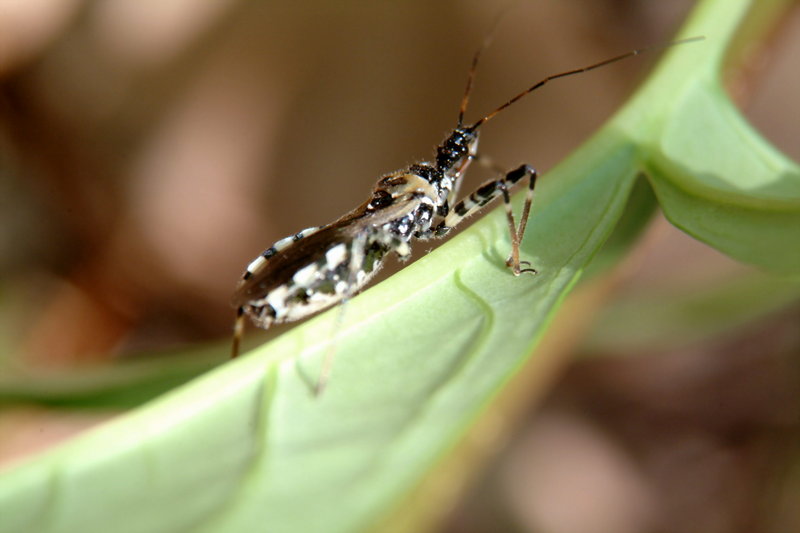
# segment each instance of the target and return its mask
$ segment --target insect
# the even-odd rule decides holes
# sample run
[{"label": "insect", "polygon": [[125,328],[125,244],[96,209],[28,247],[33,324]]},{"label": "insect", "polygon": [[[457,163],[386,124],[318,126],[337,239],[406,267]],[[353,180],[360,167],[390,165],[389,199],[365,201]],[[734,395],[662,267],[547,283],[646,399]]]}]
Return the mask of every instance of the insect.
[{"label": "insect", "polygon": [[[247,316],[256,326],[266,329],[275,324],[296,321],[351,298],[363,288],[377,272],[388,254],[395,253],[402,261],[411,257],[411,241],[442,238],[462,221],[496,198],[502,197],[509,229],[511,248],[506,264],[514,275],[536,272],[529,263],[520,259],[520,243],[524,236],[532,202],[537,173],[532,166],[522,165],[486,182],[462,200],[457,201],[460,184],[471,162],[481,158],[477,149],[480,129],[487,122],[525,96],[553,80],[590,71],[642,53],[655,47],[638,49],[583,67],[548,76],[527,88],[475,122],[466,125],[464,119],[480,54],[486,46],[486,42],[473,57],[455,128],[436,149],[434,160],[415,164],[380,178],[366,201],[334,222],[323,226],[308,228],[274,243],[248,265],[233,297],[233,305],[237,308],[231,357],[237,357]],[[515,222],[508,189],[526,179],[528,185],[519,223]],[[318,392],[324,386],[328,372],[323,369],[317,387]],[[699,39],[693,37],[657,47],[669,46]]]}]

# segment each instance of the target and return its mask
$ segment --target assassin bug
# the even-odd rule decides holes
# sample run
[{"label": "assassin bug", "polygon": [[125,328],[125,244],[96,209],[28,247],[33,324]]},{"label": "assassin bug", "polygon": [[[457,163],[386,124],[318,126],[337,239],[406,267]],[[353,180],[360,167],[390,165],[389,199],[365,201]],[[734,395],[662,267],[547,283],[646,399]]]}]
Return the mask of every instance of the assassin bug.
[{"label": "assassin bug", "polygon": [[[497,197],[502,196],[510,234],[511,250],[506,264],[514,275],[536,272],[528,262],[520,260],[519,247],[525,232],[537,176],[536,170],[525,164],[485,183],[461,201],[456,201],[463,176],[472,161],[480,158],[477,149],[480,128],[499,113],[552,80],[586,72],[638,55],[646,51],[700,39],[690,38],[654,47],[638,49],[583,67],[548,76],[521,92],[472,124],[465,124],[464,119],[480,54],[486,46],[486,42],[473,57],[455,128],[437,148],[434,162],[421,162],[382,177],[377,183],[369,199],[334,222],[323,226],[308,228],[276,242],[248,265],[233,297],[233,304],[237,309],[231,356],[237,357],[246,317],[261,328],[301,319],[352,297],[375,275],[387,254],[394,251],[403,261],[411,257],[410,241],[443,237],[463,220]],[[529,183],[519,223],[515,222],[508,189],[526,178]],[[326,383],[329,365],[325,365],[317,385],[318,392]]]}]

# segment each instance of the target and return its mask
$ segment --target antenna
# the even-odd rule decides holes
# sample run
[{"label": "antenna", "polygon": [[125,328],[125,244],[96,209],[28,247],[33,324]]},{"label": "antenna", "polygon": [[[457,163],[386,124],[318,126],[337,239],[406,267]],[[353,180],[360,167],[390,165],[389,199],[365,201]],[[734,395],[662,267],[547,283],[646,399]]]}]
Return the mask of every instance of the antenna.
[{"label": "antenna", "polygon": [[468,74],[467,82],[462,100],[460,105],[457,126],[460,129],[463,125],[463,119],[468,105],[469,99],[471,93],[479,59],[483,52],[489,47],[500,24],[509,11],[518,4],[520,0],[508,5],[497,14],[488,33],[486,35],[481,45],[474,55],[472,61]]},{"label": "antenna", "polygon": [[[633,50],[629,52],[583,67],[570,70],[548,76],[518,94],[467,128],[470,132],[476,130],[483,124],[528,94],[543,86],[550,81],[556,79],[587,72],[610,64],[648,52],[673,46],[703,40],[704,36],[693,37]],[[486,41],[474,56],[469,75],[467,90],[462,102],[458,125],[462,127],[462,120],[474,76],[474,71],[476,67],[479,55],[486,46]]]},{"label": "antenna", "polygon": [[476,72],[479,59],[483,51],[487,48],[491,41],[491,33],[483,42],[474,55],[472,61],[468,74],[467,82],[464,94],[460,105],[457,126],[460,129],[463,125],[463,119],[466,111]]}]

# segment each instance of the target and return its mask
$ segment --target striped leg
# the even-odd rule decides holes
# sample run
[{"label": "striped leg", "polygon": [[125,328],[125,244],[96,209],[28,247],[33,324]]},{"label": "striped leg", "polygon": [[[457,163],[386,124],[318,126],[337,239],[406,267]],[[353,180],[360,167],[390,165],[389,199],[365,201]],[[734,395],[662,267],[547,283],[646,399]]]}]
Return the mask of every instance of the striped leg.
[{"label": "striped leg", "polygon": [[[533,268],[521,268],[521,264],[530,264],[519,260],[519,246],[525,231],[530,211],[537,174],[536,170],[527,165],[523,165],[507,173],[504,178],[487,182],[456,205],[439,225],[432,229],[433,236],[440,237],[446,234],[464,219],[471,215],[496,198],[502,195],[504,202],[511,240],[512,250],[506,263],[512,270],[515,276],[525,272],[536,273]],[[510,187],[522,180],[525,176],[529,176],[529,185],[527,189],[519,226],[515,223],[509,191]]]},{"label": "striped leg", "polygon": [[536,170],[526,165],[524,165],[508,173],[505,179],[513,184],[522,179],[525,175],[529,175],[529,180],[522,212],[520,216],[520,221],[518,226],[515,224],[510,196],[508,191],[508,187],[503,187],[502,191],[507,220],[511,237],[512,248],[509,256],[506,261],[506,265],[511,269],[515,276],[525,273],[537,274],[536,270],[532,268],[521,268],[521,263],[530,267],[530,263],[526,261],[520,261],[519,256],[519,247],[524,236],[530,212],[537,175]]},{"label": "striped leg", "polygon": [[241,340],[244,334],[245,320],[245,311],[244,307],[238,307],[236,317],[234,324],[234,329],[231,355],[231,359],[237,358],[239,353]]},{"label": "striped leg", "polygon": [[350,246],[350,255],[347,285],[348,289],[340,304],[333,331],[331,341],[324,356],[318,378],[314,388],[314,396],[320,396],[324,391],[330,378],[337,349],[337,336],[344,324],[345,312],[348,302],[356,293],[358,274],[364,266],[365,249],[367,245],[367,236],[366,232],[360,232],[355,238]]}]

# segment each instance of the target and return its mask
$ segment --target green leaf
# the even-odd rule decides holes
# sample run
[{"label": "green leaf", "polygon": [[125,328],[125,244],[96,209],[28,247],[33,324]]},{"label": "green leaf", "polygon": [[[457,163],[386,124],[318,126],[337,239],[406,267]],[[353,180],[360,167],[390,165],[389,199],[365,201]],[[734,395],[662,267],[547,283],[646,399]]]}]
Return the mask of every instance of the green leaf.
[{"label": "green leaf", "polygon": [[754,272],[717,281],[711,286],[706,279],[702,284],[685,284],[681,287],[659,287],[616,298],[600,315],[583,347],[583,351],[599,354],[643,353],[672,349],[728,332],[783,309],[796,302],[800,296],[800,282]]},{"label": "green leaf", "polygon": [[[349,531],[375,517],[414,483],[457,438],[520,363],[557,305],[619,219],[635,177],[632,148],[607,134],[596,138],[549,177],[538,196],[536,219],[525,251],[541,271],[540,275],[514,278],[503,265],[509,245],[502,213],[494,212],[456,239],[355,299],[346,311],[344,325],[338,329],[336,312],[325,314],[253,352],[140,409],[6,474],[0,483],[0,506],[6,531],[100,531],[113,522],[118,531],[169,531],[189,527],[201,531],[238,531],[256,528],[267,520],[271,531]],[[311,393],[320,361],[333,339],[338,353],[332,384],[319,399]],[[114,518],[125,508],[138,509],[120,525]]]},{"label": "green leaf", "polygon": [[[715,57],[701,50],[724,50],[728,41],[715,36],[733,34],[750,3],[743,0],[706,0],[700,4],[690,30],[708,36],[707,42],[673,48],[655,76],[610,124],[541,180],[523,253],[540,274],[515,278],[503,264],[510,247],[503,212],[495,210],[453,240],[352,301],[341,318],[334,309],[141,408],[0,475],[0,532],[143,532],[202,531],[339,532],[362,530],[382,520],[444,457],[528,357],[561,302],[618,225],[640,172],[649,171],[654,191],[673,221],[719,248],[777,268],[793,269],[795,257],[770,243],[743,241],[724,240],[726,224],[736,224],[734,209],[747,209],[752,223],[768,229],[778,202],[765,188],[756,200],[743,198],[747,188],[739,182],[715,183],[724,173],[721,154],[690,153],[701,142],[729,150],[732,140],[699,139],[718,134],[724,123],[700,130],[694,112],[702,94],[718,102],[725,94],[710,92],[690,77]],[[762,145],[743,161],[789,176],[797,170]],[[320,398],[311,393],[323,358],[333,348],[337,354],[331,384]],[[698,221],[689,200],[716,209]],[[636,202],[644,214],[653,209],[645,189]],[[784,216],[797,216],[792,197],[779,205]],[[747,253],[756,244],[770,249],[764,256]],[[625,231],[634,235],[635,223]],[[794,235],[789,228],[780,237]]]},{"label": "green leaf", "polygon": [[[665,62],[612,124],[638,138],[646,149],[644,163],[661,207],[671,222],[688,233],[738,260],[778,272],[799,274],[800,267],[800,237],[800,168],[768,143],[743,117],[722,88],[721,71],[726,52],[742,45],[735,40],[753,32],[754,27],[776,19],[790,3],[782,1],[752,2],[738,0],[730,2],[701,2],[682,32],[682,36],[703,35],[707,38],[699,45],[671,51],[674,60]],[[666,105],[652,106],[654,100]]]},{"label": "green leaf", "polygon": [[129,408],[136,407],[153,398],[187,382],[219,364],[221,351],[228,349],[227,345],[223,349],[220,344],[186,350],[181,354],[151,354],[109,366],[43,371],[9,363],[0,366],[0,406],[27,403],[34,403],[56,407],[119,408]]}]

